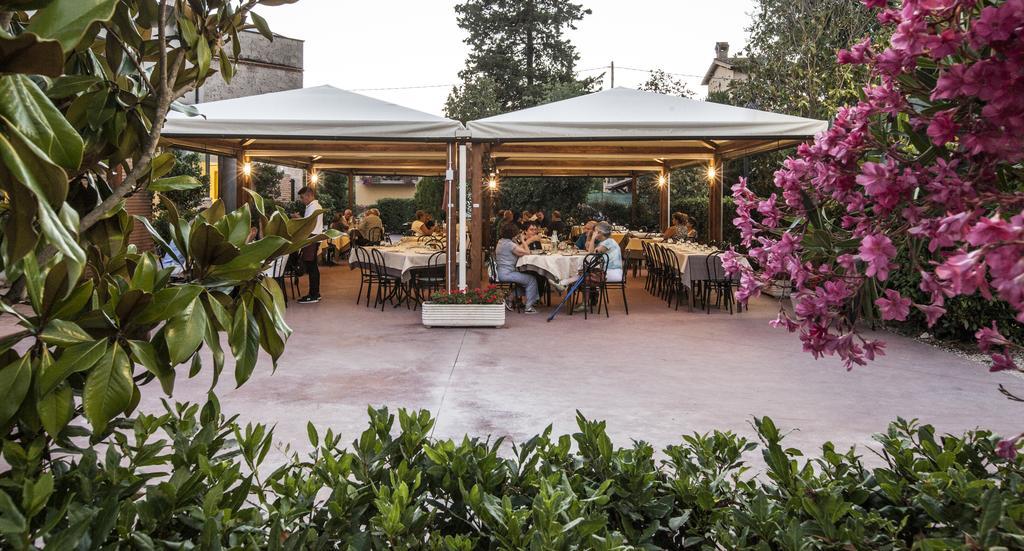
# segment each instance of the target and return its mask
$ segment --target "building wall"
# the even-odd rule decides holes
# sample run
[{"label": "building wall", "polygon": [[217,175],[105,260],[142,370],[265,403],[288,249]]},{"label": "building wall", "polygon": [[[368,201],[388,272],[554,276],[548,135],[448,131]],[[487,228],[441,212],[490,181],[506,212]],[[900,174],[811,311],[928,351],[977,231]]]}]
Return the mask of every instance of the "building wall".
[{"label": "building wall", "polygon": [[[198,97],[193,94],[190,103],[215,101],[302,88],[303,84],[303,55],[304,43],[300,40],[278,36],[271,42],[256,32],[243,32],[238,35],[243,49],[230,84],[226,83],[219,75],[212,76],[198,91]],[[215,68],[219,66],[215,60],[211,65]]]},{"label": "building wall", "polygon": [[411,199],[414,197],[416,188],[415,180],[410,183],[375,183],[370,179],[357,177],[355,186],[356,198],[358,205],[368,206],[376,203],[381,199],[395,198],[396,199]]},{"label": "building wall", "polygon": [[745,80],[749,77],[747,75],[725,67],[717,66],[711,78],[708,83],[708,92],[719,92],[726,91],[733,82]]}]

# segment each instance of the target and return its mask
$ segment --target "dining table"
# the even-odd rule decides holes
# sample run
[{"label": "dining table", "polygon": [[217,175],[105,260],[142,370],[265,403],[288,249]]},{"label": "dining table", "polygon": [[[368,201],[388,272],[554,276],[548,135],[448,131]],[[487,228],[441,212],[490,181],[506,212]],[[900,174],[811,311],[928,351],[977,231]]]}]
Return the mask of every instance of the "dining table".
[{"label": "dining table", "polygon": [[[413,271],[429,267],[431,258],[442,250],[439,243],[430,243],[414,238],[404,238],[396,244],[361,247],[368,252],[374,250],[379,251],[383,260],[385,270],[390,275],[400,277],[403,282],[408,282],[411,278]],[[353,269],[360,267],[362,263],[357,254],[357,250],[354,246],[349,255],[349,266]],[[445,260],[442,256],[440,263],[443,267]]]},{"label": "dining table", "polygon": [[552,251],[539,251],[534,254],[530,254],[519,257],[516,268],[520,271],[527,271],[539,274],[548,279],[556,282],[576,276],[582,267],[587,253],[583,251],[572,250],[566,251],[550,250]]}]

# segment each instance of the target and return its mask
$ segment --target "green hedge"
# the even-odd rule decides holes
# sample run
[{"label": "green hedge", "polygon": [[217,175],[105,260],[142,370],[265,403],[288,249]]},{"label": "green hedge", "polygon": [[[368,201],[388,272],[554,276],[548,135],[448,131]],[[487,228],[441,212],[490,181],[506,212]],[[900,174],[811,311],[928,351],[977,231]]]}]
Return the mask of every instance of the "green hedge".
[{"label": "green hedge", "polygon": [[379,200],[374,206],[380,210],[381,214],[381,218],[386,231],[396,233],[402,231],[405,224],[410,223],[414,220],[417,208],[415,199],[404,199],[389,198]]},{"label": "green hedge", "polygon": [[[656,207],[642,202],[638,204],[636,222],[632,222],[632,205],[609,201],[589,203],[585,209],[578,209],[573,215],[578,219],[593,217],[597,213],[601,213],[607,219],[614,222],[637,228],[645,227],[655,229],[659,227]],[[708,211],[708,197],[687,197],[672,200],[672,212],[680,211],[689,215],[694,222],[698,235],[702,238],[707,237]],[[738,244],[740,239],[739,232],[732,223],[735,213],[735,207],[732,197],[725,197],[723,201],[724,216],[723,221],[723,238],[726,242]]]},{"label": "green hedge", "polygon": [[[1010,305],[1004,301],[988,299],[976,293],[970,296],[960,296],[946,299],[945,306],[947,312],[933,327],[928,328],[923,314],[915,308],[911,308],[908,321],[894,325],[909,333],[918,334],[927,332],[939,339],[966,342],[974,342],[974,335],[981,327],[990,327],[994,320],[1001,333],[1018,344],[1024,344],[1024,325],[1015,320],[1016,313]],[[890,275],[888,285],[916,303],[931,303],[930,296],[919,288],[921,279],[919,271],[915,270],[907,250],[901,248],[895,261],[898,267]],[[920,254],[925,255],[918,261],[926,263],[932,261],[923,249]]]},{"label": "green hedge", "polygon": [[[769,418],[755,418],[756,442],[729,432],[690,434],[659,452],[639,440],[626,447],[614,447],[603,423],[577,416],[578,431],[571,435],[542,434],[520,442],[484,439],[434,440],[429,437],[435,421],[426,411],[392,414],[386,409],[369,409],[369,426],[346,450],[338,434],[308,426],[311,454],[291,454],[279,467],[263,465],[274,445],[272,429],[224,418],[214,398],[203,407],[179,404],[160,417],[143,414],[114,435],[101,458],[94,449],[73,448],[46,459],[9,441],[3,455],[11,465],[0,490],[0,528],[9,547],[97,548],[384,549],[470,550],[479,549],[728,549],[732,550],[1022,548],[1024,544],[1024,457],[1006,461],[995,454],[995,436],[981,429],[960,437],[936,436],[933,427],[899,420],[876,438],[880,454],[869,469],[853,451],[842,453],[828,442],[810,459],[784,443],[784,433]],[[765,473],[752,478],[745,458],[759,451]]]}]

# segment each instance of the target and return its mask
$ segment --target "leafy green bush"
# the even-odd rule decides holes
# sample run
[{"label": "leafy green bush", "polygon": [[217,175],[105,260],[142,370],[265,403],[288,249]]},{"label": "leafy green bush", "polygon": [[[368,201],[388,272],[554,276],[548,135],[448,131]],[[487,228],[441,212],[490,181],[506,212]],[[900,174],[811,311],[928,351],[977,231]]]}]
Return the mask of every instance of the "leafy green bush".
[{"label": "leafy green bush", "polygon": [[414,199],[408,199],[386,198],[378,201],[375,206],[380,210],[382,222],[386,231],[391,232],[398,232],[402,230],[405,224],[411,223],[414,219],[417,208],[416,203]]},{"label": "leafy green bush", "polygon": [[428,212],[436,219],[440,219],[442,215],[442,206],[444,190],[444,180],[440,177],[424,177],[417,182],[414,200],[416,209]]},{"label": "leafy green bush", "polygon": [[[1007,302],[983,297],[978,293],[968,296],[947,297],[945,304],[946,312],[930,329],[927,325],[925,316],[919,309],[912,308],[906,322],[889,322],[906,331],[916,333],[927,332],[940,339],[964,342],[973,342],[977,331],[982,328],[989,327],[995,322],[1001,334],[1017,344],[1024,344],[1024,326],[1015,320],[1016,313]],[[927,303],[931,296],[920,289],[921,276],[905,247],[899,251],[895,260],[897,267],[890,275],[890,286],[904,296],[919,304]],[[918,258],[918,262],[928,262],[932,259],[927,255],[927,250],[922,249],[918,254],[923,256]]]},{"label": "leafy green bush", "polygon": [[[42,457],[34,447],[7,443],[3,458],[12,466],[0,482],[0,528],[9,546],[69,548],[78,543],[93,547],[173,548],[178,546],[286,549],[680,549],[922,549],[1024,547],[1021,527],[1024,522],[1024,458],[1002,459],[993,450],[997,438],[985,430],[937,438],[932,427],[899,420],[877,437],[882,465],[868,469],[853,452],[840,453],[828,442],[817,457],[803,461],[800,451],[783,446],[784,436],[769,418],[754,419],[759,444],[728,432],[689,435],[658,454],[644,441],[616,449],[603,423],[577,416],[578,432],[554,437],[550,427],[538,436],[509,446],[501,439],[432,440],[430,413],[399,410],[397,418],[386,409],[369,409],[369,427],[345,450],[334,431],[319,432],[310,424],[307,435],[314,450],[307,455],[290,454],[279,467],[266,460],[274,445],[272,429],[224,418],[214,397],[204,406],[176,405],[160,416],[141,415],[114,436],[102,459],[93,448],[73,448],[53,457]],[[759,448],[766,468],[765,476],[752,478],[742,456]]]}]

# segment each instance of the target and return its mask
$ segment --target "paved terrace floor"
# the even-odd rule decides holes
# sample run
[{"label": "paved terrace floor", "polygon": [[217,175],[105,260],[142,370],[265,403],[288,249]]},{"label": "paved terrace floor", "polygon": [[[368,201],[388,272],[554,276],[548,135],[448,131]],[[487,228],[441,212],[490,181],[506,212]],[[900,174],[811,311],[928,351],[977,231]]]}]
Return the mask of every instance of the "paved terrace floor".
[{"label": "paved terrace floor", "polygon": [[[226,373],[217,389],[225,412],[240,413],[240,420],[277,424],[276,438],[300,450],[308,449],[305,426],[308,418],[321,428],[331,427],[351,443],[366,426],[366,405],[429,409],[438,419],[434,437],[504,435],[520,441],[553,424],[557,434],[575,431],[575,410],[606,421],[615,443],[628,446],[630,439],[643,439],[659,447],[678,442],[681,434],[722,428],[749,435],[751,416],[769,415],[783,428],[796,429],[787,442],[812,454],[829,438],[843,447],[870,444],[872,436],[898,416],[923,419],[945,432],[957,433],[980,425],[1005,433],[1021,430],[1019,409],[997,393],[998,383],[1024,394],[1024,381],[1012,375],[989,373],[985,367],[929,345],[888,334],[887,354],[874,363],[847,372],[835,359],[813,360],[794,335],[767,326],[777,310],[776,302],[762,298],[743,314],[674,311],[643,291],[642,281],[630,281],[630,313],[627,317],[614,294],[611,318],[561,315],[548,324],[545,315],[510,314],[505,329],[426,329],[419,324],[419,312],[387,306],[384,312],[355,305],[358,272],[341,266],[322,268],[324,301],[314,305],[289,304],[286,320],[295,331],[274,374],[265,358],[249,382],[235,390],[232,376]],[[210,381],[202,374],[194,379],[178,378],[174,399],[202,401]],[[142,408],[159,411],[159,387],[155,384],[144,393]]]}]

